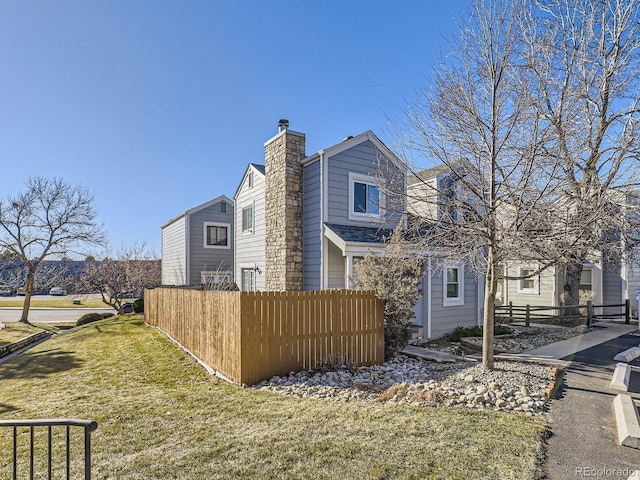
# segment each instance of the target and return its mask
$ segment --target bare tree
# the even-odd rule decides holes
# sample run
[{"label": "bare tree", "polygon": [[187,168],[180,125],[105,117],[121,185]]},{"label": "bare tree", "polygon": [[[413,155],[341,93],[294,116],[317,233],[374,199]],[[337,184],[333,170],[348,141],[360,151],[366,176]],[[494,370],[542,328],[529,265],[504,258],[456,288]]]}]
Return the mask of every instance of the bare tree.
[{"label": "bare tree", "polygon": [[158,286],[161,282],[160,269],[160,263],[155,254],[147,251],[146,245],[142,243],[125,248],[119,251],[115,259],[107,257],[100,261],[87,263],[83,274],[80,278],[81,288],[85,291],[99,292],[104,303],[112,307],[119,313],[123,313],[122,306],[128,296],[141,296],[145,288]]},{"label": "bare tree", "polygon": [[560,166],[562,201],[559,205],[557,222],[564,223],[566,234],[558,240],[571,246],[566,257],[558,259],[558,263],[565,266],[564,301],[566,305],[578,305],[580,277],[585,261],[599,261],[601,252],[614,263],[630,253],[638,242],[637,201],[640,163],[638,159],[640,143],[638,124],[640,116],[640,0],[539,0],[523,24],[529,51],[526,65],[534,79],[523,95],[531,94],[540,118],[553,132],[547,147],[550,158]]},{"label": "bare tree", "polygon": [[384,300],[384,323],[385,357],[389,358],[401,352],[406,346],[411,338],[411,327],[414,316],[413,309],[421,295],[418,287],[423,276],[422,269],[425,259],[420,255],[406,251],[402,235],[402,231],[398,230],[391,236],[385,249],[377,253],[371,252],[355,265],[356,278],[351,279],[357,288],[374,291],[379,299]]},{"label": "bare tree", "polygon": [[[539,121],[532,96],[521,94],[530,87],[532,76],[523,66],[528,58],[520,21],[529,7],[526,1],[477,0],[460,26],[458,34],[451,42],[452,52],[434,73],[433,84],[422,91],[422,97],[408,108],[406,129],[397,135],[398,147],[411,171],[406,197],[409,211],[408,227],[411,246],[419,251],[437,252],[443,262],[449,260],[463,261],[479,276],[484,275],[483,366],[487,369],[494,368],[493,347],[494,309],[500,265],[509,260],[541,261],[537,273],[550,265],[557,255],[553,232],[555,227],[548,215],[559,198],[557,191],[557,165],[548,158],[545,149],[552,129]],[[432,162],[433,168],[421,171],[417,166],[416,158]]]},{"label": "bare tree", "polygon": [[78,253],[83,246],[102,244],[106,238],[102,228],[98,223],[93,195],[84,187],[71,185],[62,179],[55,178],[33,177],[26,181],[25,190],[0,202],[0,249],[11,254],[13,258],[23,262],[26,272],[24,280],[25,300],[20,321],[27,323],[31,297],[38,269],[43,260]]}]

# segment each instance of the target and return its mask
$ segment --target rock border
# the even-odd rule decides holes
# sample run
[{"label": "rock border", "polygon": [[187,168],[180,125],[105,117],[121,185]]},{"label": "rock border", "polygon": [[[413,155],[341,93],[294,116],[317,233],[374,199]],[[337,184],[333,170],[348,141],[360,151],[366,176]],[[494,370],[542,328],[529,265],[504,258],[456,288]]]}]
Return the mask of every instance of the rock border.
[{"label": "rock border", "polygon": [[46,337],[51,335],[51,332],[44,330],[40,331],[42,332],[38,332],[22,339],[17,341],[0,347],[0,359],[15,352],[25,347],[41,340]]}]

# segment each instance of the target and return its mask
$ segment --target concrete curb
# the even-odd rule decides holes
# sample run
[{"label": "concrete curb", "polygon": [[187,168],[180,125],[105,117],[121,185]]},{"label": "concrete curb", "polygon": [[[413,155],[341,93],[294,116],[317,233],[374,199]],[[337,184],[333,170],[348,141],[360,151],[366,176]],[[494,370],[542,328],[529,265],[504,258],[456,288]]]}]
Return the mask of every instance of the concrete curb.
[{"label": "concrete curb", "polygon": [[637,411],[635,405],[631,396],[627,394],[618,394],[614,399],[614,406],[619,444],[623,446],[640,449],[640,426]]},{"label": "concrete curb", "polygon": [[614,358],[614,360],[628,363],[639,357],[640,357],[640,347],[633,347],[617,354]]},{"label": "concrete curb", "polygon": [[612,379],[610,388],[615,390],[628,391],[628,387],[630,376],[631,370],[631,366],[626,363],[618,363],[614,372]]}]

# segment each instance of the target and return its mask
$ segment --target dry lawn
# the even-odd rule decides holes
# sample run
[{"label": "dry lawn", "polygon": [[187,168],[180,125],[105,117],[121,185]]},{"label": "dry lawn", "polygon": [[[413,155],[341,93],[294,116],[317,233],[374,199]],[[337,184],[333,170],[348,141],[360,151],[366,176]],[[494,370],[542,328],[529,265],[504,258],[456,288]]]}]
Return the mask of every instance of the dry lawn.
[{"label": "dry lawn", "polygon": [[[162,335],[143,324],[139,316],[129,315],[98,322],[61,334],[0,367],[0,419],[70,417],[98,420],[99,428],[93,435],[93,462],[95,479],[216,479],[237,478],[268,479],[278,478],[339,479],[538,479],[545,425],[543,419],[514,415],[439,408],[421,408],[382,404],[342,403],[282,396],[256,390],[239,388],[210,378],[203,369]],[[0,478],[10,477],[10,451],[8,435],[0,437]],[[21,436],[21,446],[26,450],[25,434]],[[73,443],[80,442],[79,432]]]},{"label": "dry lawn", "polygon": [[8,322],[4,324],[4,328],[0,329],[0,346],[15,342],[29,336],[39,332],[41,329],[35,326],[16,322]]}]

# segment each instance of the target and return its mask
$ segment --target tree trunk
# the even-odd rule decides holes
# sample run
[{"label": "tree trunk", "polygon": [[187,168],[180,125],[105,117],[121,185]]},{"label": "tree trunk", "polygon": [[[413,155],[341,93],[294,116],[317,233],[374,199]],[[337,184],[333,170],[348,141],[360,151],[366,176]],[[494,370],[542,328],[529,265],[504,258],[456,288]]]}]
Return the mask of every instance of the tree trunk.
[{"label": "tree trunk", "polygon": [[483,341],[482,356],[483,368],[486,370],[493,370],[494,368],[494,318],[494,309],[497,286],[497,277],[496,275],[497,267],[491,247],[490,249],[485,280],[484,310],[483,315]]},{"label": "tree trunk", "polygon": [[[563,302],[564,306],[577,306],[580,302],[579,289],[582,271],[583,269],[583,263],[576,261],[565,267],[565,274],[563,284]],[[579,314],[579,308],[569,310],[565,310],[565,313],[570,315]]]},{"label": "tree trunk", "polygon": [[28,318],[32,293],[35,277],[35,271],[30,268],[27,274],[23,288],[25,292],[25,297],[20,322],[28,324],[29,323]]}]

